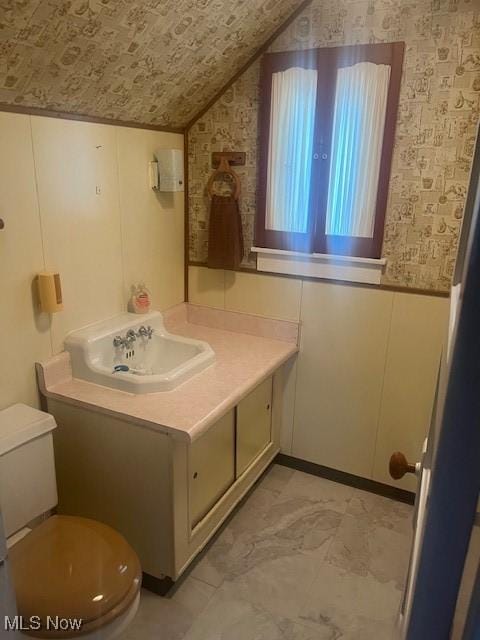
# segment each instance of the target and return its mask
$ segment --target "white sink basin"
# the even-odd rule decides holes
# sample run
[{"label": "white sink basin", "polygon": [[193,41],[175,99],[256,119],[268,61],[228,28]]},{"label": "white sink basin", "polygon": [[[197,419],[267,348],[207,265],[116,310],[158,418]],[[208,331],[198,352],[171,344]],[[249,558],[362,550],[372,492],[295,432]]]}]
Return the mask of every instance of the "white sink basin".
[{"label": "white sink basin", "polygon": [[[152,312],[142,315],[123,313],[108,320],[97,323],[67,335],[64,348],[70,353],[74,377],[132,393],[138,394],[172,390],[214,362],[215,354],[207,342],[170,334],[165,329],[161,312]],[[136,333],[136,339],[127,344],[114,346],[114,337],[124,338],[129,329]],[[151,337],[138,335],[141,326],[153,329]],[[117,370],[121,367],[129,370]]]}]

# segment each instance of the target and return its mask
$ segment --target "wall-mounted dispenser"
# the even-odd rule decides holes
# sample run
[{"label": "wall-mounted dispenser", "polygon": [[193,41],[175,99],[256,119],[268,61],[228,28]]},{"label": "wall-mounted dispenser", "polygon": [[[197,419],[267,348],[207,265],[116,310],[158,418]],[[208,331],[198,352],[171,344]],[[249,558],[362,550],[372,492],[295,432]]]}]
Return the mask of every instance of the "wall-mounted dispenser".
[{"label": "wall-mounted dispenser", "polygon": [[164,192],[184,192],[184,174],[183,151],[179,149],[157,149],[154,154],[156,158],[156,162],[149,162],[149,182],[152,189]]},{"label": "wall-mounted dispenser", "polygon": [[63,306],[61,286],[60,276],[59,273],[49,272],[40,272],[37,277],[39,301],[41,311],[47,313],[55,313],[62,310]]}]

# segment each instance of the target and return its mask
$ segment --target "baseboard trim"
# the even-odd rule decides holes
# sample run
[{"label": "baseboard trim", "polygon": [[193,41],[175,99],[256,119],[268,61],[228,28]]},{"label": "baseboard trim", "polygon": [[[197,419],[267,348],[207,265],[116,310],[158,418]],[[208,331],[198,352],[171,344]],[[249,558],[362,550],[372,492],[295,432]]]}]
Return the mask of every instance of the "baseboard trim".
[{"label": "baseboard trim", "polygon": [[143,572],[142,579],[142,587],[160,596],[164,596],[167,594],[174,584],[174,582],[171,578],[167,576],[161,579],[151,575]]},{"label": "baseboard trim", "polygon": [[383,496],[407,504],[413,505],[415,500],[415,495],[413,492],[388,485],[383,483],[368,479],[311,462],[281,453],[278,453],[274,461],[275,463],[307,473],[356,488]]}]

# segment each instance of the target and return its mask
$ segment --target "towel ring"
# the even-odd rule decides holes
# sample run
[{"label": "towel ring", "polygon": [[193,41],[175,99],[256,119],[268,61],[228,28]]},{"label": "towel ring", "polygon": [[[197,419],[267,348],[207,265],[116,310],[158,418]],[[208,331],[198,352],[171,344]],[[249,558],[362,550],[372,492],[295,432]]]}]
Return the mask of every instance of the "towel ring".
[{"label": "towel ring", "polygon": [[207,186],[207,191],[209,196],[212,197],[214,194],[213,185],[217,177],[222,174],[226,174],[230,175],[233,179],[234,183],[234,188],[233,195],[234,199],[238,200],[241,190],[241,184],[240,177],[232,170],[228,161],[226,158],[222,157],[219,165],[217,169],[213,172],[208,181]]}]

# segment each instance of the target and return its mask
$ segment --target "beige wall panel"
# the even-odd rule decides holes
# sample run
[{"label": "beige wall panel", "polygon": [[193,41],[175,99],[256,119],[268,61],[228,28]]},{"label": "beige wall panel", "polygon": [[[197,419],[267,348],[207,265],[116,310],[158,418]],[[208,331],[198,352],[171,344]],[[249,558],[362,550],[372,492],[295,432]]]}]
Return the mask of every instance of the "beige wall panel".
[{"label": "beige wall panel", "polygon": [[[62,350],[65,335],[68,331],[125,310],[131,282],[144,279],[152,292],[154,307],[163,309],[184,300],[183,256],[184,245],[183,193],[155,195],[148,187],[147,164],[158,146],[183,148],[183,135],[163,133],[15,114],[0,113],[0,216],[5,220],[6,228],[0,232],[0,267],[2,274],[0,293],[3,301],[0,328],[7,337],[2,352],[4,366],[0,375],[0,408],[19,401],[37,406],[38,402],[34,366],[36,360],[46,359],[52,353]],[[32,285],[35,274],[46,268],[60,271],[65,309],[52,317],[37,312]]]},{"label": "beige wall panel", "polygon": [[52,339],[54,352],[62,351],[65,334],[69,331],[120,312],[124,307],[122,263],[115,128],[110,126],[38,117],[32,117],[33,144],[46,265],[48,270],[57,270],[61,273],[64,310],[52,317]]},{"label": "beige wall panel", "polygon": [[402,451],[412,463],[420,460],[423,441],[428,431],[433,404],[435,387],[442,346],[446,334],[449,304],[448,299],[421,295],[395,293],[394,298],[392,319],[386,366],[373,475],[375,480],[412,490],[416,489],[416,477],[407,475],[402,481],[394,481],[388,474],[388,464],[390,456],[394,451]]},{"label": "beige wall panel", "polygon": [[188,288],[189,303],[219,308],[224,308],[225,304],[225,273],[223,270],[211,269],[205,267],[189,266],[188,275],[189,273],[189,290]]},{"label": "beige wall panel", "polygon": [[280,440],[281,452],[291,456],[292,452],[292,443],[294,424],[295,398],[297,375],[297,357],[295,356],[288,361],[283,367],[283,378],[284,382],[283,393],[281,400],[282,404],[281,419],[281,425]]},{"label": "beige wall panel", "polygon": [[292,455],[317,463],[366,477],[371,476],[386,353],[392,306],[393,294],[386,291],[314,282],[304,282],[301,315],[302,326],[301,348],[297,365],[297,375],[294,429]]},{"label": "beige wall panel", "polygon": [[46,358],[50,353],[49,317],[36,312],[32,292],[32,284],[35,274],[43,268],[43,260],[31,141],[30,118],[21,115],[0,113],[0,217],[5,221],[5,228],[0,231],[0,291],[1,305],[0,332],[2,336],[2,365],[0,373],[0,409],[16,402],[24,402],[38,407],[38,398],[34,367],[35,360]]},{"label": "beige wall panel", "polygon": [[302,284],[300,279],[287,278],[274,276],[227,271],[225,275],[225,306],[227,310],[247,313],[287,320],[299,321]]},{"label": "beige wall panel", "polygon": [[159,148],[170,148],[183,149],[183,135],[121,127],[117,127],[118,164],[125,282],[125,299],[131,296],[131,285],[143,280],[151,291],[153,308],[163,310],[184,301],[184,192],[172,193],[158,193],[150,188],[148,180],[148,163],[154,160],[154,151]]}]

